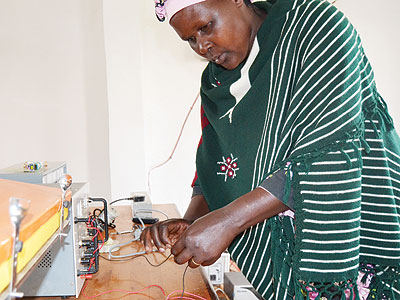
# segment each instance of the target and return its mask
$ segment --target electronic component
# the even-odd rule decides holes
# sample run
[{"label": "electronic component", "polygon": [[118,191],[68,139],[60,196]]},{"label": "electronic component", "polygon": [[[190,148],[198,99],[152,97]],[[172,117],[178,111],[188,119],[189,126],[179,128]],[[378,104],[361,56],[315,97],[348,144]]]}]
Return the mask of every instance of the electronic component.
[{"label": "electronic component", "polygon": [[[67,173],[67,166],[65,162],[44,162],[39,168],[39,162],[23,162],[10,166],[6,168],[0,169],[0,178],[5,179],[23,182],[29,183],[40,184],[45,184],[56,183],[61,175]],[[34,164],[38,164],[35,167]]]},{"label": "electronic component", "polygon": [[23,166],[25,170],[29,172],[34,171],[36,171],[44,167],[45,169],[47,166],[47,162],[40,162],[26,161]]},{"label": "electronic component", "polygon": [[152,205],[149,197],[146,192],[141,192],[139,193],[133,193],[131,194],[132,202],[132,217],[135,218],[147,219],[152,219]]},{"label": "electronic component", "polygon": [[159,218],[150,218],[146,217],[142,218],[134,217],[133,219],[132,217],[132,222],[136,223],[137,224],[141,224],[141,220],[144,224],[154,224],[158,222],[159,220]]},{"label": "electronic component", "polygon": [[[86,274],[90,274],[95,273],[99,269],[98,252],[100,240],[97,233],[95,220],[89,220],[89,216],[90,210],[89,203],[95,201],[99,201],[103,203],[104,209],[104,218],[107,220],[106,200],[99,198],[88,198],[89,188],[88,183],[73,183],[70,188],[72,193],[72,202],[68,209],[68,217],[64,224],[66,225],[63,230],[66,235],[60,243],[58,240],[51,245],[38,264],[31,272],[19,289],[24,295],[29,297],[42,296],[51,296],[66,297],[71,296],[78,297],[85,281]],[[108,229],[103,236],[105,241],[108,236]]]},{"label": "electronic component", "polygon": [[245,277],[241,272],[226,272],[224,275],[224,290],[230,299],[235,300],[253,300],[264,299],[254,288]]},{"label": "electronic component", "polygon": [[[100,243],[104,244],[108,239],[109,236],[108,231],[108,226],[104,226],[105,237],[100,242],[99,237],[101,235],[96,218],[93,216],[86,217],[88,218],[76,217],[74,219],[74,224],[83,223],[87,225],[87,231],[91,239],[81,241],[79,245],[83,250],[81,257],[80,263],[85,266],[88,265],[86,269],[83,270],[81,269],[77,271],[77,275],[79,276],[97,273],[99,268],[99,257]],[[105,224],[108,224],[108,214],[107,203],[105,199],[101,198],[88,198],[89,202],[103,202],[103,216]],[[94,267],[92,270],[92,266]]]},{"label": "electronic component", "polygon": [[210,285],[217,285],[224,284],[224,274],[225,272],[229,272],[230,262],[230,256],[228,252],[223,252],[220,257],[214,264],[207,266],[201,266],[201,270],[203,274],[206,278]]}]

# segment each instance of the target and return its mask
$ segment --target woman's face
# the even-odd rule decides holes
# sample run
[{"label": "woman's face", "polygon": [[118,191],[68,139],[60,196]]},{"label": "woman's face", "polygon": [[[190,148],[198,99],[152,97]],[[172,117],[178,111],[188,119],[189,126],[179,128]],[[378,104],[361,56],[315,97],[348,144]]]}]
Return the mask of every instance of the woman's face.
[{"label": "woman's face", "polygon": [[251,26],[251,20],[248,7],[244,4],[243,0],[208,0],[187,7],[175,14],[170,21],[171,25],[182,39],[188,42],[192,49],[201,56],[229,70],[236,68],[239,64],[247,58],[255,35],[253,26]]}]

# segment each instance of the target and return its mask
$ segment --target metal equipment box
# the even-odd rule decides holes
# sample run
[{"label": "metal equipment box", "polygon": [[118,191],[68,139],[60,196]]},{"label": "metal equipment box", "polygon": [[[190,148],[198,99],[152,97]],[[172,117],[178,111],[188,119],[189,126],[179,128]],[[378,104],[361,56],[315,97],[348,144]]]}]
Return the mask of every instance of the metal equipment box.
[{"label": "metal equipment box", "polygon": [[73,183],[71,187],[72,195],[72,205],[70,206],[68,215],[69,223],[65,228],[66,237],[61,242],[58,238],[48,250],[35,268],[30,274],[19,289],[26,297],[49,296],[56,296],[64,298],[72,296],[78,298],[85,280],[76,275],[82,267],[80,263],[81,251],[79,247],[79,243],[82,238],[87,235],[87,230],[85,224],[80,223],[76,224],[73,221],[75,217],[80,217],[87,214],[86,200],[89,192],[89,185],[86,183]]},{"label": "metal equipment box", "polygon": [[47,167],[43,167],[38,170],[33,171],[29,171],[24,168],[24,162],[7,167],[7,168],[0,169],[0,178],[5,179],[23,182],[37,184],[48,184],[57,182],[57,181],[61,175],[67,173],[67,167],[66,162],[47,162]]}]

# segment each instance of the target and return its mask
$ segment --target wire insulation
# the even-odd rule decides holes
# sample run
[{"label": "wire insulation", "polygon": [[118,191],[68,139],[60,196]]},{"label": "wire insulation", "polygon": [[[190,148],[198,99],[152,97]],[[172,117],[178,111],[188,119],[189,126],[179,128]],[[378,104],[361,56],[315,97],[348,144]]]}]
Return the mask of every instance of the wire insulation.
[{"label": "wire insulation", "polygon": [[160,168],[171,160],[175,152],[181,138],[184,129],[188,119],[200,95],[199,91],[194,101],[188,111],[180,130],[178,137],[171,153],[169,157],[163,162],[153,167],[148,171],[147,182],[149,194],[150,197],[151,195],[151,191],[150,180],[151,172],[158,168]]},{"label": "wire insulation", "polygon": [[84,292],[84,291],[87,286],[89,281],[87,281],[82,289],[82,293],[85,298],[90,299],[96,298],[105,294],[116,292],[121,292],[127,294],[140,294],[144,291],[152,287],[156,287],[160,289],[165,297],[166,295],[165,291],[164,290],[161,286],[157,285],[151,285],[144,288],[140,290],[136,291],[129,291],[121,289],[115,289],[102,292],[93,296],[87,296]]}]

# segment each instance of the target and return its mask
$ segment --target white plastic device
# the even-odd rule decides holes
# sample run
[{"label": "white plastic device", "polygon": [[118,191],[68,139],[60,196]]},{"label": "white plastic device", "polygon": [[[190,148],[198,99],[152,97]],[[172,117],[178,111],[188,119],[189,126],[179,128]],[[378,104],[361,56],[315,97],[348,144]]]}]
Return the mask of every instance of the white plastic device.
[{"label": "white plastic device", "polygon": [[224,274],[225,272],[229,272],[230,262],[230,256],[228,252],[223,252],[220,258],[213,264],[209,266],[201,266],[201,270],[203,274],[207,279],[211,286],[212,285],[216,285],[223,284],[224,282]]},{"label": "white plastic device", "polygon": [[152,206],[149,195],[145,192],[132,192],[130,196],[135,199],[132,202],[132,217],[148,218],[152,218]]}]

